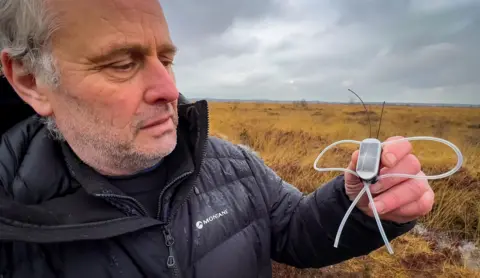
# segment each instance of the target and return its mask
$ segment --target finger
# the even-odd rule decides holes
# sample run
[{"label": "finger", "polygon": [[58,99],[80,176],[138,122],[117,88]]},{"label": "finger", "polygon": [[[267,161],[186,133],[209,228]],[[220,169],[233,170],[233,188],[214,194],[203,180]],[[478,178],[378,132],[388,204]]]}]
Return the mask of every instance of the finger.
[{"label": "finger", "polygon": [[[346,172],[345,175],[345,183],[349,185],[355,185],[361,182],[361,180],[356,176],[349,172]],[[356,168],[359,154],[359,151],[357,150],[352,154],[350,162],[347,168],[348,169],[353,171],[356,172]]]},{"label": "finger", "polygon": [[415,201],[405,205],[393,211],[389,214],[393,219],[397,218],[402,219],[415,219],[419,217],[424,216],[432,210],[434,202],[434,195],[435,197],[434,191],[430,189],[425,192],[421,197],[421,198]]},{"label": "finger", "polygon": [[[381,163],[385,166],[391,168],[395,166],[400,160],[411,152],[413,148],[410,142],[406,140],[402,140],[400,141],[391,143],[383,145],[382,153],[381,158]],[[386,142],[394,141],[395,140],[402,139],[405,137],[399,136],[394,136],[396,137],[391,137],[386,140]]]},{"label": "finger", "polygon": [[355,171],[356,169],[357,164],[359,155],[359,150],[357,150],[353,152],[351,156],[351,160],[349,164],[348,169]]},{"label": "finger", "polygon": [[405,205],[420,199],[423,194],[431,189],[427,181],[423,179],[409,179],[393,187],[379,195],[375,197],[374,201],[376,207],[379,214],[385,214],[395,210]]},{"label": "finger", "polygon": [[[345,182],[346,188],[345,186],[346,193],[352,200],[362,189],[364,185],[363,184],[363,183],[359,177],[352,174],[353,173],[346,172],[345,175]],[[357,164],[359,151],[357,149],[352,155],[351,161],[350,162],[347,168],[353,171],[356,171],[356,166]],[[361,201],[359,201],[359,205],[363,204],[364,205],[368,204],[368,199],[366,202],[365,199],[366,196],[363,196]]]},{"label": "finger", "polygon": [[[382,215],[381,218],[383,220],[392,221],[401,224],[405,223],[418,219],[418,217],[402,217],[390,214],[386,214],[388,215]],[[373,215],[370,217],[374,217]]]},{"label": "finger", "polygon": [[[384,168],[380,170],[380,176],[386,174],[404,174],[415,175],[421,171],[421,164],[417,157],[413,154],[409,154],[402,159],[392,168]],[[386,177],[381,179],[371,186],[371,192],[376,194],[386,190],[408,179],[409,178],[403,177]]]}]

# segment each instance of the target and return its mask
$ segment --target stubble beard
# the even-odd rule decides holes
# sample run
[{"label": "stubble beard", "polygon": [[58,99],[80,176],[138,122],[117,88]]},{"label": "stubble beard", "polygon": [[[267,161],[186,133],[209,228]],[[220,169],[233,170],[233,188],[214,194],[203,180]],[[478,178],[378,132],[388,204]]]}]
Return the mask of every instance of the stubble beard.
[{"label": "stubble beard", "polygon": [[140,124],[130,127],[131,131],[134,135],[132,139],[119,141],[122,136],[114,132],[100,119],[90,116],[94,114],[80,109],[79,105],[75,110],[78,116],[88,118],[90,124],[72,124],[73,121],[66,120],[61,122],[60,127],[54,117],[47,117],[42,119],[52,139],[60,142],[67,143],[82,161],[103,174],[112,175],[121,175],[134,173],[155,165],[172,152],[176,146],[177,138],[178,115],[174,112],[172,118],[175,128],[173,134],[163,135],[171,137],[168,141],[172,141],[170,145],[155,149],[149,150],[141,150],[135,144],[133,139],[137,135],[140,128]]}]

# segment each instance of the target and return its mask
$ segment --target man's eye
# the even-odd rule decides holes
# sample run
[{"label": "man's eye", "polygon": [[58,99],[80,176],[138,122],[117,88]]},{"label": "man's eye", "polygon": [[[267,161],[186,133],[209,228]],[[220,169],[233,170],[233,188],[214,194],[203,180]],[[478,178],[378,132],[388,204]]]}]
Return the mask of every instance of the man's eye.
[{"label": "man's eye", "polygon": [[135,62],[130,62],[132,63],[115,64],[111,65],[110,67],[116,70],[123,71],[128,71],[134,68],[135,68],[136,64]]},{"label": "man's eye", "polygon": [[173,65],[173,62],[169,60],[166,60],[162,61],[162,63],[165,67],[169,67]]}]

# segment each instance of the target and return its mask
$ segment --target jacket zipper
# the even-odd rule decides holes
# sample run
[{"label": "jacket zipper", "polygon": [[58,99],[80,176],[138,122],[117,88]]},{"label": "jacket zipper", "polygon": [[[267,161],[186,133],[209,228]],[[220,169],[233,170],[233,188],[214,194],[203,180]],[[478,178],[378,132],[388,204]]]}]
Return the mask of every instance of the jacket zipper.
[{"label": "jacket zipper", "polygon": [[[173,212],[167,220],[167,225],[169,225],[176,214],[180,209],[190,198],[196,186],[197,181],[200,174],[201,167],[202,167],[204,162],[204,158],[206,154],[206,148],[208,141],[208,135],[207,135],[207,139],[206,139],[204,144],[200,162],[199,165],[199,169],[197,173],[195,178],[195,182],[180,206]],[[208,109],[206,113],[207,118],[207,122],[209,122],[209,114]],[[207,134],[209,133],[207,129]]]},{"label": "jacket zipper", "polygon": [[[167,226],[171,223],[168,221],[163,228],[163,232],[165,241],[165,245],[167,246],[168,250],[168,255],[166,264],[168,268],[173,270],[174,277],[180,277],[180,273],[177,266],[174,252],[173,247],[175,240],[169,228]],[[158,204],[157,219],[160,219],[161,209],[161,201],[163,197],[164,192],[171,186],[179,180],[188,175],[192,173],[191,171],[185,173],[181,175],[176,178],[165,187],[160,194]]]},{"label": "jacket zipper", "polygon": [[[170,223],[171,218],[170,217],[163,228],[163,231],[165,243],[168,249],[168,255],[166,264],[168,269],[172,269],[174,277],[180,277],[181,275],[178,269],[175,256],[173,247],[175,240],[168,227]],[[162,191],[159,198],[157,217],[157,219],[160,219],[161,209],[161,201],[163,197],[164,192],[171,186],[176,182],[186,176],[192,173],[191,171],[185,173],[181,175],[176,178],[165,187]],[[167,214],[167,212],[164,213]]]},{"label": "jacket zipper", "polygon": [[[171,223],[171,222],[180,209],[190,198],[193,192],[194,192],[195,184],[194,184],[190,190],[180,206],[172,213],[168,219],[163,231],[164,231],[165,243],[168,248],[169,248],[169,255],[167,259],[167,267],[174,270],[173,271],[175,277],[179,277],[180,275],[177,268],[175,256],[173,248],[174,240],[169,228],[166,227]],[[206,146],[206,142],[205,144],[203,153],[202,158],[205,156],[206,152],[205,150]],[[203,159],[202,159],[200,165],[200,169],[203,164]],[[196,176],[196,180],[198,178],[200,171],[199,171]]]},{"label": "jacket zipper", "polygon": [[179,176],[172,181],[163,188],[159,196],[158,205],[157,215],[157,219],[160,220],[161,206],[161,202],[163,198],[163,196],[167,189],[170,187],[179,180],[193,173],[194,172],[190,171]]},{"label": "jacket zipper", "polygon": [[[193,192],[200,173],[201,168],[204,162],[204,158],[206,154],[206,150],[208,135],[207,137],[204,144],[198,171],[195,178],[195,182],[180,206],[169,216],[165,225],[163,229],[165,244],[169,250],[169,255],[167,259],[167,267],[173,270],[174,277],[180,277],[181,275],[178,268],[175,257],[173,246],[175,242],[173,235],[168,227],[172,221],[174,217],[178,212],[183,205],[189,200]],[[192,173],[193,172],[187,172],[180,176],[175,179],[166,186],[162,191],[160,195],[158,207],[157,218],[158,219],[160,218],[161,208],[161,201],[163,197],[164,192],[171,186],[180,179]],[[209,114],[207,109],[207,123],[209,120]],[[168,215],[167,211],[164,213]],[[206,133],[208,134],[208,129]]]},{"label": "jacket zipper", "polygon": [[169,255],[167,259],[167,266],[169,269],[173,269],[174,277],[179,277],[181,276],[176,263],[175,254],[173,249],[174,239],[173,235],[172,235],[170,230],[168,227],[170,224],[173,218],[179,210],[189,199],[193,191],[193,189],[191,189],[182,203],[176,210],[174,213],[172,213],[163,229],[164,236],[166,245],[169,250]]},{"label": "jacket zipper", "polygon": [[173,237],[169,228],[165,227],[164,226],[163,232],[165,240],[165,244],[167,247],[169,251],[167,261],[167,266],[169,269],[173,269],[174,278],[175,277],[180,277],[180,273],[177,266],[174,252],[173,247],[173,246],[175,242]]},{"label": "jacket zipper", "polygon": [[142,216],[146,216],[148,215],[147,211],[143,205],[135,199],[131,197],[114,194],[108,194],[104,193],[106,194],[95,194],[95,196],[104,198],[119,199],[128,200],[132,202],[137,206],[140,211],[140,213]]}]

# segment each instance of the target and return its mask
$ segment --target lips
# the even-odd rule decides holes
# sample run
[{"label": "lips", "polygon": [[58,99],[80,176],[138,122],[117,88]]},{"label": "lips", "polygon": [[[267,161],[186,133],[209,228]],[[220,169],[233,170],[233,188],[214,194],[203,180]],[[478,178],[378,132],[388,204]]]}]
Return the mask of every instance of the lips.
[{"label": "lips", "polygon": [[142,128],[143,129],[147,129],[155,126],[160,125],[164,123],[170,119],[171,117],[169,114],[168,116],[160,118],[147,122]]}]

